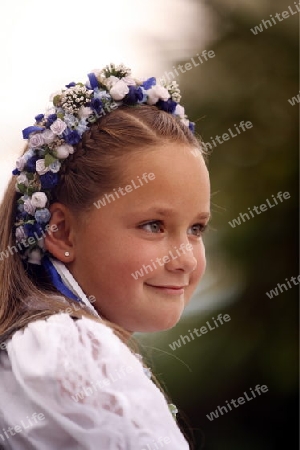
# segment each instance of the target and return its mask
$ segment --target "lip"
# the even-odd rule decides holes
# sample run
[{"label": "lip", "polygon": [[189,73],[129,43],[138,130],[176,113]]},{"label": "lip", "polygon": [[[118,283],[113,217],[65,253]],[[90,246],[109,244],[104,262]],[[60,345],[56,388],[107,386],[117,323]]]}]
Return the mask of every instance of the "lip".
[{"label": "lip", "polygon": [[184,294],[184,288],[188,286],[187,285],[179,286],[158,286],[152,285],[145,283],[146,285],[155,289],[161,292],[172,295],[180,295]]}]

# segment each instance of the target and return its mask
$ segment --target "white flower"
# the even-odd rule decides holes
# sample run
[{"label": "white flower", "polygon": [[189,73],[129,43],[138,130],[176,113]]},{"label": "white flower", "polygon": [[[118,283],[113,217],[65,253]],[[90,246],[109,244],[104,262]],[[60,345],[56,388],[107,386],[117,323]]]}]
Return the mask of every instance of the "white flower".
[{"label": "white flower", "polygon": [[61,167],[61,163],[57,160],[58,161],[55,161],[49,165],[49,170],[50,168],[51,172],[55,173],[59,172],[59,171]]},{"label": "white flower", "polygon": [[41,133],[37,133],[32,135],[29,137],[29,146],[35,148],[42,146],[44,144],[44,140],[42,135]]},{"label": "white flower", "polygon": [[50,128],[54,134],[59,135],[61,135],[66,128],[67,126],[65,122],[58,118],[50,127]]},{"label": "white flower", "polygon": [[36,208],[44,208],[46,205],[48,200],[46,194],[43,192],[37,192],[33,193],[31,200],[32,205]]},{"label": "white flower", "polygon": [[119,81],[119,78],[114,76],[109,76],[111,77],[105,78],[105,84],[109,90],[110,89]]},{"label": "white flower", "polygon": [[183,118],[185,117],[185,111],[184,107],[179,104],[178,104],[175,109],[174,114],[179,116]]},{"label": "white flower", "polygon": [[19,157],[16,162],[16,168],[20,171],[22,171],[24,168],[26,161],[23,154],[23,156]]},{"label": "white flower", "polygon": [[42,135],[45,143],[48,144],[54,141],[56,137],[56,135],[51,130],[47,129],[48,130],[43,131]]},{"label": "white flower", "polygon": [[25,184],[23,185],[28,186],[28,180],[27,176],[23,173],[21,173],[17,178],[17,184]]},{"label": "white flower", "polygon": [[133,77],[128,76],[127,77],[123,77],[122,80],[128,85],[136,85],[136,83],[135,79],[131,78]]},{"label": "white flower", "polygon": [[36,170],[39,175],[43,175],[49,171],[50,170],[48,166],[47,168],[45,165],[45,161],[44,159],[40,159],[36,161]]},{"label": "white flower", "polygon": [[24,210],[29,214],[33,216],[34,216],[35,210],[36,209],[34,205],[32,203],[30,198],[27,198],[24,202]]},{"label": "white flower", "polygon": [[65,144],[56,148],[55,152],[58,159],[66,159],[69,155],[74,153],[74,148],[71,146],[67,144]]},{"label": "white flower", "polygon": [[122,80],[118,80],[118,82],[114,84],[114,85],[110,90],[110,94],[113,99],[117,101],[118,101],[122,100],[129,91],[129,89],[126,83]]},{"label": "white flower", "polygon": [[188,127],[189,125],[189,121],[186,116],[184,107],[178,104],[175,109],[174,114],[178,116],[183,124]]},{"label": "white flower", "polygon": [[28,262],[32,264],[41,265],[41,261],[42,255],[41,250],[37,249],[32,250],[29,254],[28,258]]},{"label": "white flower", "polygon": [[186,118],[181,118],[181,122],[186,126],[189,127],[189,120]]},{"label": "white flower", "polygon": [[155,105],[160,99],[164,101],[167,101],[170,97],[168,90],[164,87],[158,84],[157,84],[148,90],[146,92],[148,96],[147,103],[150,105]]},{"label": "white flower", "polygon": [[89,107],[81,106],[78,112],[78,116],[81,118],[86,118],[90,116],[92,113],[93,115],[93,110]]},{"label": "white flower", "polygon": [[25,231],[23,226],[19,226],[16,230],[15,234],[16,238],[17,241],[20,242],[24,239],[26,238],[26,236]]}]

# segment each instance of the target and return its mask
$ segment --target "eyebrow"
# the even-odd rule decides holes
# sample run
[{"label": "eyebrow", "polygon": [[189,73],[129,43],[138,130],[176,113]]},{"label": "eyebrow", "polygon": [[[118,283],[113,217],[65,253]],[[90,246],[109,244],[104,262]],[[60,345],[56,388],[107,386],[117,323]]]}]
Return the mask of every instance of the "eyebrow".
[{"label": "eyebrow", "polygon": [[[174,209],[166,207],[152,207],[142,212],[148,214],[155,214],[159,215],[163,217],[169,217],[174,216],[176,215],[176,211]],[[196,218],[201,220],[206,219],[210,219],[211,215],[210,212],[201,212],[195,215]]]}]

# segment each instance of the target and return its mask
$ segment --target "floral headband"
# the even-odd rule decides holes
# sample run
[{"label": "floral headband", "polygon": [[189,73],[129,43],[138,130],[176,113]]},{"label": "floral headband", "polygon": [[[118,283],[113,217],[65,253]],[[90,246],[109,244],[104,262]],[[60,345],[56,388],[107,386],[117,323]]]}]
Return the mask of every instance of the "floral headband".
[{"label": "floral headband", "polygon": [[33,264],[40,264],[45,252],[44,241],[45,231],[48,231],[51,214],[48,208],[51,200],[51,190],[59,183],[59,173],[61,166],[70,154],[74,153],[75,147],[80,141],[84,132],[99,118],[103,116],[122,105],[133,105],[144,104],[153,105],[178,117],[194,133],[194,123],[190,122],[185,114],[184,108],[179,104],[181,97],[177,82],[159,84],[154,77],[141,81],[131,77],[131,70],[122,65],[116,66],[112,63],[101,70],[96,70],[88,74],[88,80],[86,84],[71,82],[61,91],[51,96],[52,105],[45,114],[40,114],[35,117],[35,124],[23,130],[23,138],[28,140],[28,150],[16,161],[16,168],[12,173],[17,176],[16,191],[21,194],[17,202],[17,212],[15,224],[15,234],[17,245],[23,259]]}]

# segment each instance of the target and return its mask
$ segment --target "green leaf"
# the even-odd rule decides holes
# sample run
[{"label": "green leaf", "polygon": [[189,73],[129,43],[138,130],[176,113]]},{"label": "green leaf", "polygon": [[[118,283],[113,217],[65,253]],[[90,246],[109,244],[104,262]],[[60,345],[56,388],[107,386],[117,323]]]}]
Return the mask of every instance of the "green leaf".
[{"label": "green leaf", "polygon": [[25,194],[26,190],[26,186],[23,184],[17,184],[17,186],[19,190],[22,194]]},{"label": "green leaf", "polygon": [[57,160],[57,158],[56,158],[50,154],[46,154],[45,157],[45,167],[47,167],[51,164]]}]

